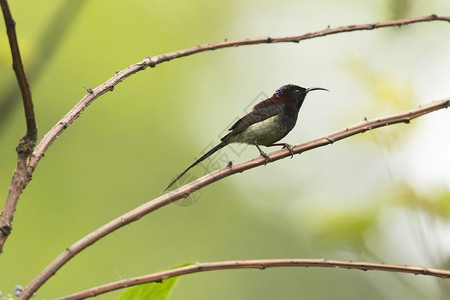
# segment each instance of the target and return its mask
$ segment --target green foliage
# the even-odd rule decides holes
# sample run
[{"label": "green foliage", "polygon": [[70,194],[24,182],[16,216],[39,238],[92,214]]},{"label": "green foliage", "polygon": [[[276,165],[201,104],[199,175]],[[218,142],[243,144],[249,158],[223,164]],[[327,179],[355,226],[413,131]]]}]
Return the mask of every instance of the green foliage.
[{"label": "green foliage", "polygon": [[372,96],[374,100],[371,104],[373,104],[372,111],[384,111],[388,113],[399,109],[403,109],[410,106],[416,102],[416,98],[414,94],[414,89],[408,77],[404,74],[397,73],[390,71],[378,70],[360,59],[354,58],[349,62],[350,69],[354,76],[359,79],[360,82],[364,87]]},{"label": "green foliage", "polygon": [[311,234],[320,244],[330,246],[331,249],[336,248],[342,248],[342,245],[346,245],[346,249],[359,249],[364,248],[365,240],[365,233],[369,231],[376,223],[379,212],[379,209],[372,207],[368,209],[341,211],[311,212],[311,216],[309,218],[309,225],[311,229]]},{"label": "green foliage", "polygon": [[[178,276],[165,279],[161,282],[154,282],[143,284],[133,287],[129,288],[122,294],[115,300],[139,300],[143,299],[156,300],[164,300],[168,298],[173,288],[175,287],[178,280]],[[175,268],[190,265],[191,263],[186,264],[174,267]]]},{"label": "green foliage", "polygon": [[397,195],[395,203],[396,204],[412,209],[419,210],[426,213],[432,217],[439,217],[443,219],[450,220],[450,193],[448,189],[444,187],[436,188],[432,191],[428,191],[426,195],[416,191],[411,186],[404,184],[406,185],[399,185],[397,188],[398,197]]},{"label": "green foliage", "polygon": [[179,277],[173,277],[168,279],[167,279],[160,283],[156,282],[149,283],[140,285],[130,288],[117,298],[115,299],[118,300],[148,299],[155,300],[162,300],[167,299],[172,289],[175,285]]},{"label": "green foliage", "polygon": [[[378,70],[369,65],[365,61],[355,58],[349,62],[350,71],[354,77],[358,80],[373,100],[366,104],[367,108],[365,110],[371,114],[365,116],[370,119],[385,114],[392,114],[393,112],[405,110],[418,102],[416,98],[414,89],[412,84],[407,76],[391,71],[387,72],[383,70]],[[407,139],[415,131],[411,130],[406,130],[397,131],[395,127],[391,127],[381,133],[363,135],[361,140],[381,144],[386,148],[390,148]],[[376,114],[371,113],[376,111]]]},{"label": "green foliage", "polygon": [[414,10],[414,6],[420,1],[410,0],[390,0],[392,1],[387,1],[385,9],[386,11],[386,15],[387,15],[389,19],[397,19],[409,17],[414,14],[411,12]]}]

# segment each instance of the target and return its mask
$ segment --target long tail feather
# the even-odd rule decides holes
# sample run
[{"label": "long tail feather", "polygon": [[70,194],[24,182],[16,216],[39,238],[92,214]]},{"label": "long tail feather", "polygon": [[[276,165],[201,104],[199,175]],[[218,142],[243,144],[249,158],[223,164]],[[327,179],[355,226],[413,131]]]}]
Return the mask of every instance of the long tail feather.
[{"label": "long tail feather", "polygon": [[228,143],[223,141],[217,145],[210,150],[198,159],[193,163],[185,170],[178,176],[164,189],[163,193],[165,192],[173,185],[184,175],[192,168],[213,154],[228,144]]}]

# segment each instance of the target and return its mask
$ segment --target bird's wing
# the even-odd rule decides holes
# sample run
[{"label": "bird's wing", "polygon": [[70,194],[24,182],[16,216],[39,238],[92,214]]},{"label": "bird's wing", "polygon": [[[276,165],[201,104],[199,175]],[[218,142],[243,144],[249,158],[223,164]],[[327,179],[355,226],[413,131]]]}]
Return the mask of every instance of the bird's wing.
[{"label": "bird's wing", "polygon": [[246,129],[253,124],[257,123],[274,116],[280,113],[284,108],[285,104],[281,102],[267,102],[263,101],[255,106],[253,110],[249,113],[240,119],[235,123],[228,129],[234,133],[238,133]]}]

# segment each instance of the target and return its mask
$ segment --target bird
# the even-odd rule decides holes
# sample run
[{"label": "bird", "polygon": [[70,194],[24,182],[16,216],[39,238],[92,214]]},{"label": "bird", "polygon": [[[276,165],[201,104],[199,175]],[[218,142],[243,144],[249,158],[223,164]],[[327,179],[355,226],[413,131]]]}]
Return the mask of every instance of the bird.
[{"label": "bird", "polygon": [[266,147],[277,146],[282,146],[289,149],[292,158],[294,153],[292,147],[286,143],[276,143],[287,135],[294,127],[296,123],[299,111],[304,101],[307,94],[312,91],[319,90],[330,91],[326,89],[318,87],[305,88],[292,84],[286,84],[276,90],[272,97],[264,100],[255,105],[251,111],[233,124],[229,129],[230,132],[221,139],[220,143],[207,152],[193,163],[179,175],[167,186],[163,192],[167,191],[173,185],[192,168],[209,157],[219,150],[231,143],[240,143],[254,145],[265,159],[266,163],[270,161],[269,157],[260,147],[261,145]]}]

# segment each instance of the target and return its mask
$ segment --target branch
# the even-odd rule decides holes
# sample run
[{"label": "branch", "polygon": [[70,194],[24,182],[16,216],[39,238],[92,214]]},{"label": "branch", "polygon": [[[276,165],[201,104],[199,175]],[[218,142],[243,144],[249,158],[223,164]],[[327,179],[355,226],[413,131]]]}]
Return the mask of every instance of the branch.
[{"label": "branch", "polygon": [[15,22],[12,17],[12,15],[6,0],[0,0],[0,3],[4,17],[11,50],[13,65],[12,63],[21,92],[22,96],[27,128],[26,133],[20,140],[16,150],[18,154],[17,165],[12,178],[4,208],[0,215],[0,253],[2,252],[4,244],[12,229],[12,223],[18,199],[23,190],[31,179],[31,175],[27,171],[28,162],[37,140],[37,129],[32,99],[31,92],[25,73],[21,57],[15,29]]},{"label": "branch", "polygon": [[[64,264],[81,251],[107,235],[122,227],[132,223],[138,220],[142,217],[181,198],[185,198],[195,191],[223,178],[255,168],[266,164],[265,158],[259,157],[234,165],[225,167],[215,171],[177,189],[150,201],[109,222],[86,236],[68,248],[62,253],[35,278],[20,295],[17,299],[28,299],[37,289],[60,269]],[[434,102],[405,112],[370,120],[364,120],[356,124],[335,132],[298,145],[293,146],[294,153],[298,154],[333,143],[342,139],[377,128],[399,123],[408,123],[413,119],[440,109],[447,108],[450,106],[450,98]],[[289,149],[282,149],[269,154],[270,160],[269,164],[292,155]]]},{"label": "branch", "polygon": [[37,165],[47,150],[53,143],[83,112],[94,100],[109,91],[113,91],[116,86],[128,77],[133,75],[138,72],[144,70],[148,67],[154,68],[159,64],[175,59],[188,56],[202,52],[247,45],[252,45],[270,43],[300,42],[300,41],[339,33],[366,30],[372,30],[378,28],[400,26],[421,22],[440,21],[445,21],[450,23],[450,17],[433,15],[370,24],[359,25],[355,25],[333,28],[329,28],[319,31],[296,36],[276,37],[266,37],[222,42],[202,45],[152,57],[147,57],[142,61],[132,65],[121,71],[101,85],[94,89],[88,89],[88,92],[71,111],[62,118],[42,139],[36,149],[30,163],[30,167],[34,170]]},{"label": "branch", "polygon": [[263,37],[250,39],[227,41],[216,43],[201,45],[183,50],[172,52],[147,59],[142,62],[147,66],[154,67],[158,64],[177,58],[183,57],[202,52],[225,48],[247,45],[278,43],[284,43],[288,42],[299,43],[300,41],[325,36],[340,33],[367,30],[373,30],[379,28],[399,26],[407,25],[420,22],[439,21],[443,21],[450,22],[450,17],[441,16],[433,15],[404,19],[368,24],[343,26],[334,28],[327,27],[327,29],[295,36],[277,37]]},{"label": "branch", "polygon": [[[33,80],[40,77],[45,67],[54,54],[58,46],[66,35],[67,31],[74,22],[80,11],[86,1],[82,0],[75,1],[71,0],[60,1],[59,6],[52,16],[46,20],[45,26],[36,39],[37,45],[33,50],[33,55],[32,60],[27,63],[27,77],[30,83],[33,84]],[[7,82],[0,92],[0,136],[8,127],[2,125],[7,124],[8,118],[14,117],[13,110],[15,109],[16,99],[20,91],[17,91],[15,87]]]},{"label": "branch", "polygon": [[[4,243],[12,228],[11,225],[18,199],[23,190],[29,182],[37,165],[53,142],[74,122],[93,101],[109,91],[113,91],[115,86],[130,76],[149,67],[153,68],[157,65],[167,61],[207,51],[240,46],[270,43],[299,42],[303,40],[339,33],[366,30],[372,30],[378,28],[400,26],[422,22],[441,21],[450,22],[450,17],[441,16],[433,15],[377,23],[330,28],[319,31],[296,36],[274,37],[266,37],[222,42],[202,45],[152,57],[147,57],[142,61],[132,65],[126,69],[118,72],[106,82],[94,89],[89,88],[87,93],[70,112],[65,115],[42,139],[33,153],[26,168],[24,164],[21,165],[21,172],[16,172],[9,189],[9,194],[0,221],[0,253],[2,252]],[[6,0],[0,0],[3,6]],[[13,201],[9,201],[10,197]]]},{"label": "branch", "polygon": [[26,136],[22,139],[27,139],[25,145],[19,144],[17,151],[26,151],[27,153],[31,153],[36,142],[37,136],[37,129],[32,99],[31,92],[25,73],[21,57],[18,43],[15,28],[15,21],[13,20],[11,12],[8,5],[7,0],[0,0],[0,3],[4,17],[13,61],[12,65],[21,91],[25,113],[27,129]]},{"label": "branch", "polygon": [[165,279],[177,276],[207,271],[231,269],[258,269],[262,270],[272,267],[317,267],[334,268],[357,269],[365,271],[369,270],[406,273],[421,275],[433,276],[441,278],[450,278],[450,271],[446,270],[432,269],[423,267],[363,262],[342,261],[338,260],[318,259],[263,259],[261,260],[245,260],[199,263],[166,271],[151,274],[122,280],[96,287],[57,299],[55,300],[75,300],[93,297],[116,290],[150,282],[161,282]]}]

